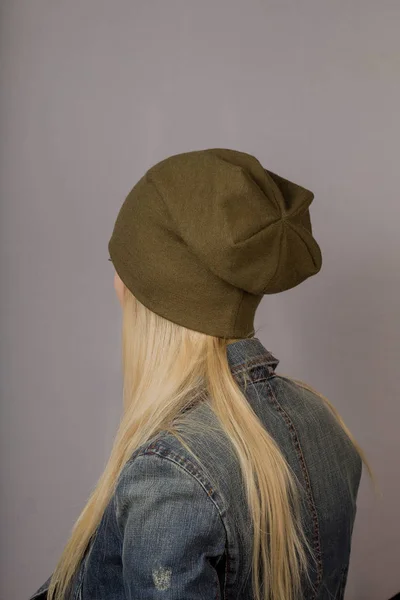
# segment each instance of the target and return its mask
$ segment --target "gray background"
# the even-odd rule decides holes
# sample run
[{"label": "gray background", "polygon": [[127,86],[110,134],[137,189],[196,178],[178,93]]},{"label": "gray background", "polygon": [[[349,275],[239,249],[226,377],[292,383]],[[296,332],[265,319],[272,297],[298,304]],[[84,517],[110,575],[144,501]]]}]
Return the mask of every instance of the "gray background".
[{"label": "gray background", "polygon": [[400,3],[396,0],[325,0],[169,0],[123,1],[85,0],[43,1],[2,0],[1,7],[0,189],[1,345],[1,599],[26,599],[52,571],[71,527],[104,466],[121,411],[120,310],[113,290],[107,243],[121,201],[146,168],[169,154],[212,146],[232,147],[256,154],[268,168],[313,190],[316,198],[312,210],[315,234],[323,249],[324,265],[321,274],[293,291],[263,300],[256,319],[261,341],[281,359],[281,371],[308,380],[333,400],[369,456],[385,496],[377,501],[365,477],[360,495],[347,600],[384,600],[400,590],[399,557],[400,540],[399,427],[399,217]]}]

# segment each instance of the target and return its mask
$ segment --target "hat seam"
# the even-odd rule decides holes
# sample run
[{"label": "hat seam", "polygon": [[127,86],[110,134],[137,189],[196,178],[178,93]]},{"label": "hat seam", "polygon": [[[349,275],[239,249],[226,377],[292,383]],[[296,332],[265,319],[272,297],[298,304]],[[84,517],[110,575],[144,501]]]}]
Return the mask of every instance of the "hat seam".
[{"label": "hat seam", "polygon": [[[309,246],[308,245],[303,238],[299,233],[294,225],[292,225],[288,219],[284,222],[290,227],[292,231],[296,233],[297,237],[298,237],[306,248],[307,251],[311,258],[312,259],[314,268],[318,269],[318,265],[315,260],[313,254],[310,250]],[[307,232],[306,228],[305,231]]]},{"label": "hat seam", "polygon": [[268,282],[264,288],[264,294],[269,293],[265,290],[267,290],[269,285],[274,281],[277,275],[279,268],[281,260],[282,253],[282,249],[284,237],[284,233],[283,229],[286,224],[287,224],[287,220],[283,218],[281,222],[282,222],[279,245],[279,251],[278,258],[274,274],[270,278]]},{"label": "hat seam", "polygon": [[287,217],[291,218],[303,213],[307,210],[314,199],[314,195],[311,191],[304,187],[293,183],[275,172],[264,169],[270,176],[272,180],[274,185],[277,187],[281,194],[283,199],[285,200],[285,195],[281,190],[279,186],[275,181],[273,177],[275,176],[284,181],[289,185],[295,186],[297,190],[301,191],[306,201],[301,204],[294,212],[287,212],[286,210],[282,210],[282,215],[285,219]]},{"label": "hat seam", "polygon": [[[236,289],[237,289],[240,295],[240,296],[237,308],[235,312],[235,314],[232,327],[235,332],[235,336],[238,333],[236,327],[237,329],[237,323],[239,312],[244,300],[245,296],[245,294],[250,295],[263,296],[263,294],[253,294],[235,286],[232,286]],[[254,325],[246,334],[244,337],[252,336],[255,332]],[[238,335],[242,335],[244,334],[240,334]]]},{"label": "hat seam", "polygon": [[164,198],[159,189],[150,172],[146,172],[146,178],[150,184],[151,183],[154,186],[155,190],[163,205],[170,219],[174,224],[175,226],[175,230],[174,232],[178,235],[176,231],[177,230],[179,231],[179,235],[180,239],[184,241],[186,246],[189,247],[187,243],[182,237],[177,224],[175,220],[171,214],[171,212]]},{"label": "hat seam", "polygon": [[[241,171],[241,172],[251,183],[255,185],[262,194],[262,195],[268,199],[268,194],[258,183],[253,177],[250,171],[245,167],[231,163],[226,159],[216,155],[218,159],[219,159],[230,166]],[[271,189],[276,208],[278,213],[282,217],[284,213],[280,202],[278,198],[275,193],[272,185]],[[269,172],[262,166],[260,162],[255,156],[249,155],[256,161],[257,161],[262,169],[269,175]],[[272,180],[273,185],[275,185],[278,189],[280,191],[276,183]]]},{"label": "hat seam", "polygon": [[265,225],[257,231],[253,233],[249,236],[243,239],[235,241],[234,244],[236,246],[247,242],[264,231],[268,228],[279,224],[286,220],[286,217],[283,215],[279,215],[279,216],[276,220]]},{"label": "hat seam", "polygon": [[[284,208],[280,202],[276,194],[276,189],[277,189],[283,199],[283,195],[279,187],[273,178],[268,170],[264,168],[265,173],[267,174],[268,178],[272,184],[270,187],[271,192],[275,202],[278,208],[281,218],[285,218],[285,213]],[[264,191],[264,193],[267,198],[267,195]]]},{"label": "hat seam", "polygon": [[303,214],[308,210],[314,198],[314,197],[313,193],[303,188],[305,191],[304,195],[304,199],[303,203],[293,212],[287,214],[289,218],[293,218]]}]

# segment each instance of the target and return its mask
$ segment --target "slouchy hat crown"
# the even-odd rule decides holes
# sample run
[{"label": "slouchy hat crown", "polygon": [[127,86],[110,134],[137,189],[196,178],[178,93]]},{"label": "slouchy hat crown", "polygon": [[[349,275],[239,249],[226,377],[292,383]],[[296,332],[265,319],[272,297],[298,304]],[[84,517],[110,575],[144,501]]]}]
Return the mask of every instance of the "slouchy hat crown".
[{"label": "slouchy hat crown", "polygon": [[248,337],[254,334],[254,313],[264,294],[278,293],[294,287],[320,270],[322,262],[320,249],[312,234],[309,207],[314,197],[312,192],[265,169],[255,157],[238,151],[223,149],[212,149],[185,153],[169,157],[149,169],[127,196],[117,217],[108,247],[114,267],[124,283],[140,302],[156,313],[180,325],[212,335],[230,338]]}]

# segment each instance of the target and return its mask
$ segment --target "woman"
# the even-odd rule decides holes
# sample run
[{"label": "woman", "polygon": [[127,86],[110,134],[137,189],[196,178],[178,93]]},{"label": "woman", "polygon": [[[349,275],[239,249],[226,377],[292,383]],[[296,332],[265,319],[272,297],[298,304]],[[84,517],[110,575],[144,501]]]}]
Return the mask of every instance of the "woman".
[{"label": "woman", "polygon": [[283,600],[343,598],[362,463],[360,450],[332,406],[307,386],[276,374],[277,361],[254,335],[254,314],[264,294],[278,293],[298,285],[321,269],[321,250],[312,235],[309,211],[313,193],[264,169],[255,157],[230,150],[215,149],[172,156],[150,169],[129,194],[118,215],[108,247],[115,270],[115,287],[123,309],[124,411],[107,467],[79,518],[52,577],[32,598],[65,599],[198,600],[202,599]]}]

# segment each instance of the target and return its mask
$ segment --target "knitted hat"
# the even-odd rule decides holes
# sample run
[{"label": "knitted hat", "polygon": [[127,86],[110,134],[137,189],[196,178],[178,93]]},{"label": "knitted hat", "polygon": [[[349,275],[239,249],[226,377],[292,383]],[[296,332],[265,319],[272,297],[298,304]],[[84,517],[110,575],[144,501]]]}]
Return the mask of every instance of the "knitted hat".
[{"label": "knitted hat", "polygon": [[153,166],[133,188],[120,209],[108,247],[112,262],[122,281],[138,300],[152,311],[175,323],[210,335],[228,338],[244,338],[254,335],[254,314],[264,294],[278,293],[296,286],[320,270],[322,262],[320,248],[312,235],[309,206],[313,199],[313,193],[263,168],[255,157],[234,150],[212,149],[175,155]]}]

